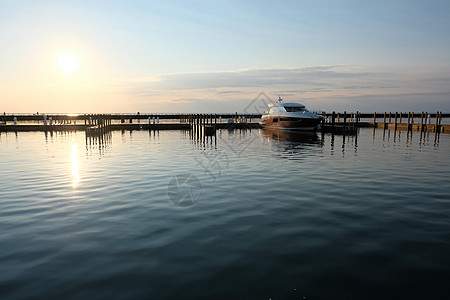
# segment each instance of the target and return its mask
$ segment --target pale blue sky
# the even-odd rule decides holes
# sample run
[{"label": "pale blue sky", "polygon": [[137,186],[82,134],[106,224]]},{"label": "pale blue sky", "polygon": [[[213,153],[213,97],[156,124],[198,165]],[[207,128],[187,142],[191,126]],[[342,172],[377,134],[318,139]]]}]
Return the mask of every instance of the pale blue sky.
[{"label": "pale blue sky", "polygon": [[[0,1],[0,88],[3,110],[18,111],[72,111],[85,112],[102,110],[111,111],[239,111],[262,91],[274,98],[280,94],[292,101],[300,101],[312,108],[324,110],[438,110],[450,111],[450,1],[196,1]],[[55,72],[53,63],[61,51],[74,52],[79,58],[82,66],[77,81]]]}]

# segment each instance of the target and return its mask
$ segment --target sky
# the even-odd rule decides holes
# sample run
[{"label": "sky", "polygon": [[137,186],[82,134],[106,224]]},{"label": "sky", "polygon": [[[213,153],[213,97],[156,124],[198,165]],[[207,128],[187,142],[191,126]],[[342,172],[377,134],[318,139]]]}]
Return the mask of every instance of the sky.
[{"label": "sky", "polygon": [[[363,112],[402,111],[437,111],[450,112],[450,0],[393,0],[364,1],[360,0],[272,1],[139,1],[135,0],[121,1],[52,1],[0,0],[0,110],[9,113],[128,113],[259,112],[260,106],[281,96],[286,102],[299,102],[316,111],[359,111]],[[69,75],[57,64],[62,53],[71,53],[78,58],[81,67]]]}]

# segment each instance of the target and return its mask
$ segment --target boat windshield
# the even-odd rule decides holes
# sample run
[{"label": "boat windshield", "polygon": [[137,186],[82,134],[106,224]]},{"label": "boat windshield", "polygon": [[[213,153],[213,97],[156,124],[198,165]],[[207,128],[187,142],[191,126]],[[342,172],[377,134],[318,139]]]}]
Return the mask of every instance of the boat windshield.
[{"label": "boat windshield", "polygon": [[273,106],[272,108],[271,106],[269,113],[273,113],[286,112],[286,109],[282,106]]},{"label": "boat windshield", "polygon": [[308,110],[304,107],[285,107],[286,111],[289,112],[307,111]]}]

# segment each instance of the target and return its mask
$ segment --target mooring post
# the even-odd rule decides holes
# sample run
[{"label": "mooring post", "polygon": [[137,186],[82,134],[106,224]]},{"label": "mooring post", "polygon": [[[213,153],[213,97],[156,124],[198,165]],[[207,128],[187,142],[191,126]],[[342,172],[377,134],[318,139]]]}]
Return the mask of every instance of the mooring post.
[{"label": "mooring post", "polygon": [[420,130],[423,131],[423,130],[424,124],[423,126],[424,118],[424,113],[422,110],[421,115],[421,121]]},{"label": "mooring post", "polygon": [[340,120],[340,114],[338,111],[337,116],[337,122],[341,121]]},{"label": "mooring post", "polygon": [[384,112],[383,128],[384,129],[386,129],[386,112]]},{"label": "mooring post", "polygon": [[402,121],[402,112],[400,112],[399,118],[399,122],[401,125]]},{"label": "mooring post", "polygon": [[438,132],[438,128],[439,116],[439,112],[436,112],[436,116],[434,117],[436,117],[435,122],[435,132]]},{"label": "mooring post", "polygon": [[397,114],[399,113],[395,112],[395,129],[397,129]]},{"label": "mooring post", "polygon": [[344,111],[344,123],[343,121],[344,125],[344,130],[346,130],[346,120],[347,118],[346,111]]},{"label": "mooring post", "polygon": [[391,114],[393,113],[389,112],[389,120],[388,124],[392,123],[391,122]]},{"label": "mooring post", "polygon": [[374,112],[374,117],[373,121],[374,127],[377,127],[376,120],[376,112]]},{"label": "mooring post", "polygon": [[332,123],[332,128],[334,131],[335,123],[335,111],[333,111],[332,114],[332,121],[331,119]]}]

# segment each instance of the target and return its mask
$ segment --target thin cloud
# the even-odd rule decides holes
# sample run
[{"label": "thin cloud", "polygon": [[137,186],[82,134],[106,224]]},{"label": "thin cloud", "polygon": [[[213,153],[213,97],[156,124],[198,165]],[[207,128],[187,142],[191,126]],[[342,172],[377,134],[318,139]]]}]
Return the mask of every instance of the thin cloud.
[{"label": "thin cloud", "polygon": [[375,109],[378,105],[386,107],[405,107],[419,103],[419,99],[450,108],[448,101],[450,93],[450,77],[444,70],[440,73],[436,70],[402,70],[340,65],[334,66],[317,66],[297,68],[252,68],[220,72],[188,73],[158,75],[127,80],[118,85],[121,94],[126,94],[139,99],[141,103],[157,103],[161,105],[164,103],[183,104],[183,109],[189,110],[189,105],[198,112],[198,108],[209,107],[213,112],[215,107],[228,110],[239,110],[240,106],[243,108],[261,92],[265,92],[270,98],[276,99],[279,94],[286,100],[299,101],[310,107],[325,110],[353,109],[362,111],[366,109]]}]

